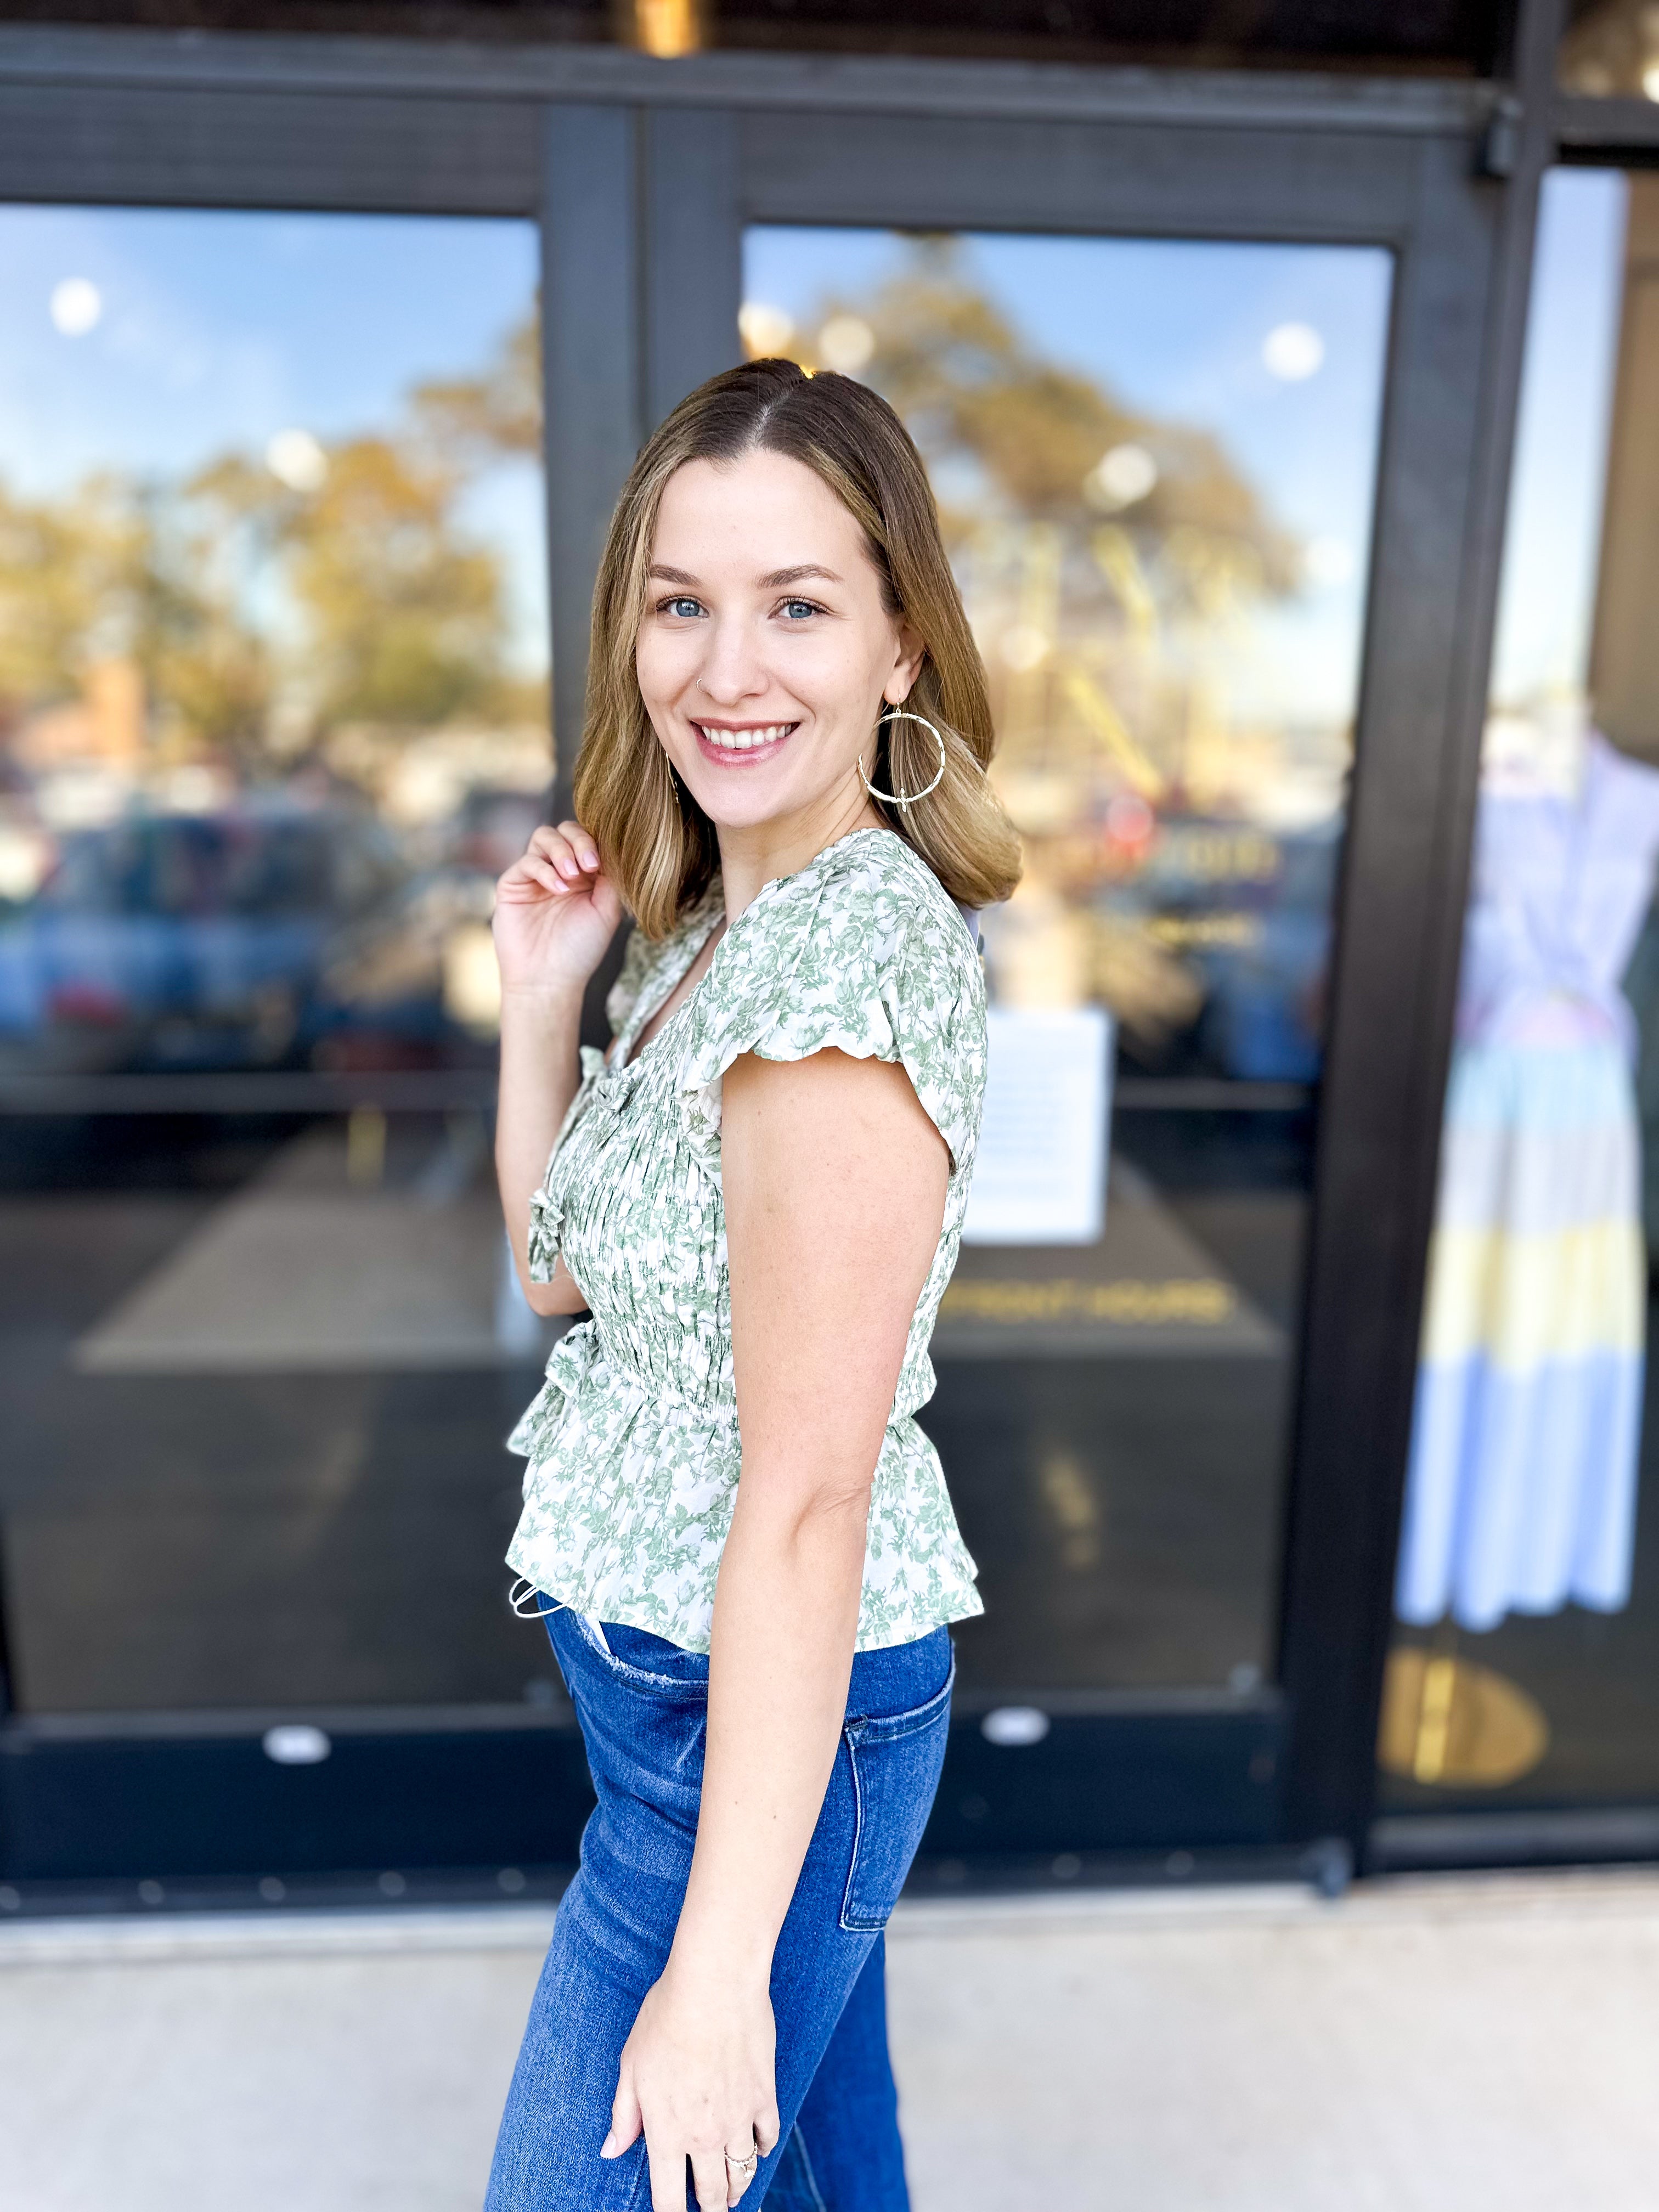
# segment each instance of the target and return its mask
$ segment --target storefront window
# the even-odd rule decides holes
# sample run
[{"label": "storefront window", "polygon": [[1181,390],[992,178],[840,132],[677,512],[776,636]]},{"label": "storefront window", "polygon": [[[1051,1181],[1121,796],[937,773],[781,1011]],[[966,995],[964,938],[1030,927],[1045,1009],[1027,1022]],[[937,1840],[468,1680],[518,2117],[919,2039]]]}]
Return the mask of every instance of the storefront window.
[{"label": "storefront window", "polygon": [[0,1231],[11,1302],[1,1345],[10,1417],[1,1526],[15,1698],[33,1711],[520,1696],[524,1645],[502,1615],[490,1543],[451,1540],[455,1518],[506,1525],[514,1475],[500,1440],[540,1332],[505,1279],[485,1126],[498,1007],[489,928],[493,878],[538,820],[550,775],[534,226],[507,222],[10,207],[0,210],[0,1098],[7,1119]]},{"label": "storefront window", "polygon": [[1436,1222],[1381,1750],[1388,1801],[1395,1809],[1618,1802],[1659,1794],[1659,1553],[1653,1424],[1645,1419],[1652,1256],[1659,1234],[1659,925],[1652,908],[1659,843],[1659,656],[1652,618],[1659,534],[1659,179],[1565,169],[1549,175],[1544,191]]},{"label": "storefront window", "polygon": [[746,239],[744,344],[866,379],[899,408],[929,462],[959,583],[989,672],[1000,744],[993,778],[1024,836],[1027,873],[1011,902],[983,918],[992,1007],[992,1085],[964,1249],[934,1343],[940,1389],[923,1418],[939,1443],[988,1607],[960,1637],[969,1688],[1255,1691],[1268,1670],[1275,1625],[1277,1550],[1334,902],[1351,769],[1390,276],[1388,256],[1369,249],[763,228]]}]

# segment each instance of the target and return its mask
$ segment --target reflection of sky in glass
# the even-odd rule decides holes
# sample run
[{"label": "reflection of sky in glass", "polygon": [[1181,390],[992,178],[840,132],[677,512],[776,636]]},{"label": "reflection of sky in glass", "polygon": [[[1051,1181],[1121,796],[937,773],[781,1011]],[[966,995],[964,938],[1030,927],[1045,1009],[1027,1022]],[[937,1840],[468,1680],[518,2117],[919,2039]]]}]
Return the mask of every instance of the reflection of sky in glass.
[{"label": "reflection of sky in glass", "polygon": [[1623,259],[1628,188],[1620,172],[1562,169],[1547,176],[1540,206],[1492,689],[1496,703],[1521,706],[1546,694],[1579,690],[1587,678],[1623,281]]},{"label": "reflection of sky in glass", "polygon": [[[532,311],[538,276],[534,225],[477,219],[14,208],[0,210],[0,477],[21,496],[58,494],[97,468],[147,475],[185,473],[230,449],[259,453],[273,434],[298,426],[327,440],[389,427],[413,383],[482,370],[506,332]],[[526,668],[546,664],[543,528],[538,471],[518,461],[492,468],[467,499],[465,521],[507,556],[517,657]],[[76,278],[95,287],[100,313],[92,327],[70,335],[53,320],[53,294]]]},{"label": "reflection of sky in glass", "polygon": [[[1229,676],[1237,704],[1278,720],[1346,725],[1355,703],[1391,268],[1382,251],[1247,243],[979,235],[968,240],[966,274],[994,300],[1033,351],[1092,378],[1129,409],[1213,433],[1280,526],[1316,552],[1313,575],[1294,602],[1259,611]],[[905,266],[907,241],[892,232],[751,227],[745,238],[744,297],[780,307],[805,329],[827,296],[854,303]],[[1324,343],[1317,370],[1294,381],[1271,374],[1262,351],[1269,334],[1291,324],[1308,325]]]}]

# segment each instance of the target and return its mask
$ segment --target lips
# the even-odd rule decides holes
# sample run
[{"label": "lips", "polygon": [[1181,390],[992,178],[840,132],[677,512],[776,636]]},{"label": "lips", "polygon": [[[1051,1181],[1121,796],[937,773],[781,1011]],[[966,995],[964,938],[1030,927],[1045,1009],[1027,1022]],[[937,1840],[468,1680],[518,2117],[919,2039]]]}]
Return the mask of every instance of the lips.
[{"label": "lips", "polygon": [[780,722],[765,725],[728,726],[699,723],[695,725],[704,752],[723,763],[750,762],[759,755],[775,752],[799,726],[797,722]]}]

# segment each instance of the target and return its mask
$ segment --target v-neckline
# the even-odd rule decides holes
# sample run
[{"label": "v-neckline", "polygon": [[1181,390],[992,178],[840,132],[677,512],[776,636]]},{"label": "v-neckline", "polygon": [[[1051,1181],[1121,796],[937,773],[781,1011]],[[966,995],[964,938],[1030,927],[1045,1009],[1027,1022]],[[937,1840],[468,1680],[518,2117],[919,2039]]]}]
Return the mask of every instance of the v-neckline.
[{"label": "v-neckline", "polygon": [[[640,1067],[647,1054],[676,1024],[707,985],[721,949],[717,945],[708,969],[655,1035],[635,1049],[635,1040],[684,980],[724,915],[720,873],[717,871],[705,896],[711,906],[706,927],[698,933],[687,957],[643,1013],[637,1002],[631,1019],[617,1041],[623,1047],[623,1057],[613,1062],[606,1056],[606,1071],[621,1076]],[[726,931],[722,944],[730,937],[732,930],[780,886],[795,881],[840,846],[872,834],[892,836],[902,846],[905,842],[884,824],[867,824],[830,842],[795,870],[768,880]]]},{"label": "v-neckline", "polygon": [[637,1001],[633,1017],[621,1035],[622,1056],[610,1066],[611,1073],[627,1073],[641,1065],[646,1056],[696,999],[713,970],[714,962],[654,1036],[635,1047],[641,1030],[646,1028],[677,990],[724,917],[722,902],[714,900],[705,926],[697,933],[684,961],[675,969],[662,988],[643,1011]]}]

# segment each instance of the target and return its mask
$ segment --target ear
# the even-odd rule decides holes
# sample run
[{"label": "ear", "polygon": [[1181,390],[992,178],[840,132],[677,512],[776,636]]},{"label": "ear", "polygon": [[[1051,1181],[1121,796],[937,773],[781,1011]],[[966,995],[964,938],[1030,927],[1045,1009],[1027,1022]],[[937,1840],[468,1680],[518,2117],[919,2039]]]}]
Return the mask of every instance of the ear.
[{"label": "ear", "polygon": [[927,653],[926,642],[907,621],[901,619],[896,632],[894,665],[884,689],[884,696],[887,702],[896,706],[902,704],[914,685]]}]

